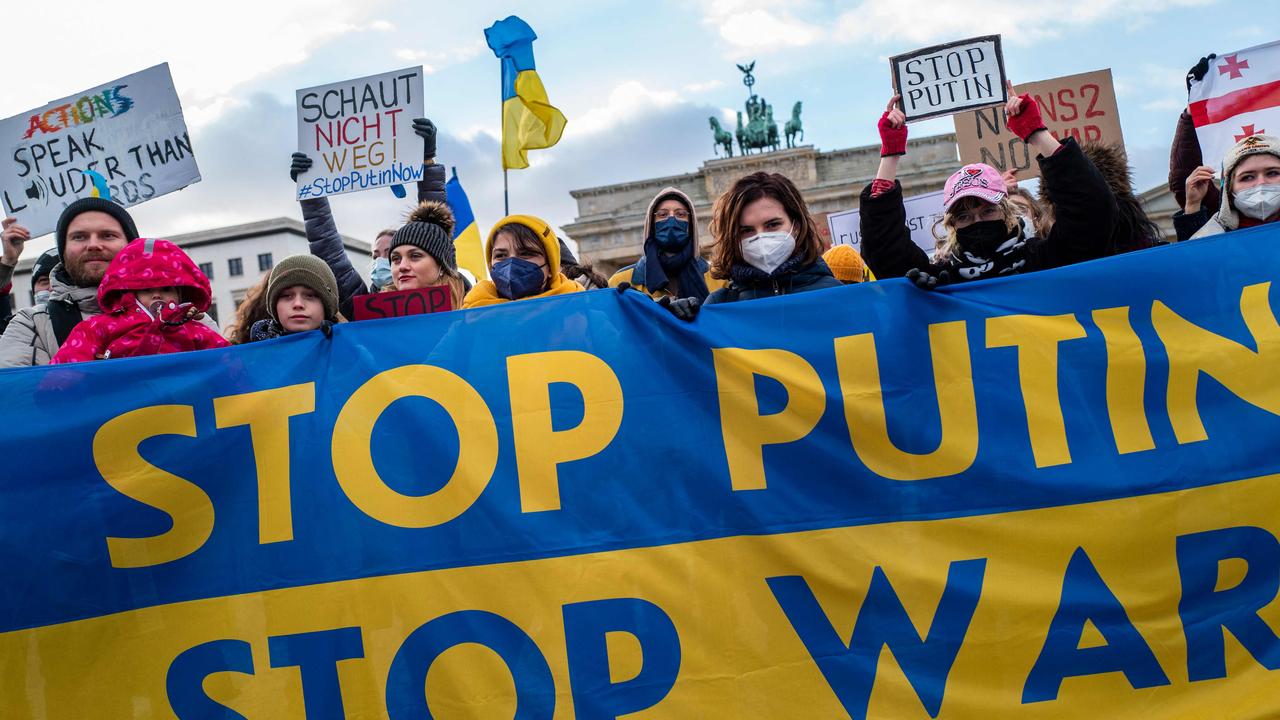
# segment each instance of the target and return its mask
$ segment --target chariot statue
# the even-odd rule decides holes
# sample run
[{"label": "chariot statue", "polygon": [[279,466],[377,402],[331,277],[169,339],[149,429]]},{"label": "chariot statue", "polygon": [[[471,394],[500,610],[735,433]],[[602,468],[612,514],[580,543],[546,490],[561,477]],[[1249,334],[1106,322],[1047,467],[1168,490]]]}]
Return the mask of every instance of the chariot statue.
[{"label": "chariot statue", "polygon": [[[735,138],[741,155],[778,150],[783,142],[774,116],[772,105],[754,91],[755,78],[753,72],[756,63],[753,61],[747,65],[736,65],[743,74],[743,83],[748,91],[748,97],[744,105],[744,110],[737,113],[737,125],[732,135],[722,127],[719,119],[713,116],[708,120],[714,135],[714,151],[718,157],[722,148],[726,157],[733,157],[732,143]],[[801,103],[797,102],[786,125],[786,147],[794,147],[796,137],[803,141],[803,129],[800,119]]]}]

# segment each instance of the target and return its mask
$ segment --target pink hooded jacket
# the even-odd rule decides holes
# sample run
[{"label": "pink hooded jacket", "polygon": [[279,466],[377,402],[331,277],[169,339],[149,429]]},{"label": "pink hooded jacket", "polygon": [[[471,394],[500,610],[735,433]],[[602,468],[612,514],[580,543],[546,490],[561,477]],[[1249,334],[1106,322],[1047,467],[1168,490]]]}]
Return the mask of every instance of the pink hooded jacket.
[{"label": "pink hooded jacket", "polygon": [[[87,319],[77,325],[52,359],[51,364],[78,362],[104,358],[113,358],[189,351],[228,346],[229,342],[215,331],[200,322],[188,320],[186,313],[191,306],[200,312],[207,311],[211,302],[210,281],[183,251],[168,240],[139,238],[131,242],[113,258],[98,289],[98,302],[104,313]],[[133,291],[168,286],[180,288],[182,303],[161,307],[159,301],[149,308],[139,302]]]}]

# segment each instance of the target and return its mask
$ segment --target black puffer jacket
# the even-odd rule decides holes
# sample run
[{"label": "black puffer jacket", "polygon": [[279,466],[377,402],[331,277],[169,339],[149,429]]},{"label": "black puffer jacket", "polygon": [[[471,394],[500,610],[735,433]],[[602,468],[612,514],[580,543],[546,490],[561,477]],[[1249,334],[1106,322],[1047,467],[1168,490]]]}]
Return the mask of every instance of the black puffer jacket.
[{"label": "black puffer jacket", "polygon": [[[1055,208],[1055,222],[1047,237],[1027,239],[1025,272],[1069,265],[1114,254],[1110,239],[1117,212],[1115,199],[1106,181],[1072,138],[1062,142],[1062,148],[1050,157],[1037,156],[1042,175],[1042,187]],[[957,264],[949,261],[931,262],[926,252],[913,242],[906,221],[901,184],[896,181],[893,189],[877,197],[872,197],[870,184],[862,191],[860,221],[863,257],[878,279],[901,277],[914,268],[936,275],[946,269],[955,281],[960,277],[954,270]]]},{"label": "black puffer jacket", "polygon": [[751,266],[736,266],[731,270],[732,278],[726,286],[710,294],[704,304],[713,304],[756,299],[842,286],[841,282],[833,276],[825,262],[821,259],[807,266],[799,267],[799,258],[792,258],[784,263],[770,276]]},{"label": "black puffer jacket", "polygon": [[[334,273],[339,291],[339,311],[346,317],[353,317],[352,297],[378,291],[366,286],[363,277],[352,265],[346,253],[327,197],[300,200],[310,252],[325,261]],[[446,199],[445,187],[446,177],[444,165],[430,164],[425,167],[424,179],[418,182],[418,202],[430,200],[445,203]]]}]

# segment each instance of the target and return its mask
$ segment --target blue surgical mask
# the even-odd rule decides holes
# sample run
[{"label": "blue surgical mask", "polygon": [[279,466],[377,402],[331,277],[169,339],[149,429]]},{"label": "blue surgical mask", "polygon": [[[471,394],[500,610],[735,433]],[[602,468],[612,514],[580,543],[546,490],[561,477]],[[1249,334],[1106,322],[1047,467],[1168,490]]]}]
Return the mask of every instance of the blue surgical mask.
[{"label": "blue surgical mask", "polygon": [[491,276],[500,296],[509,300],[516,300],[536,294],[540,291],[544,282],[543,266],[517,257],[509,257],[495,263],[491,269]]},{"label": "blue surgical mask", "polygon": [[51,290],[42,290],[34,292],[34,300],[35,304],[39,304],[47,302],[51,294]]},{"label": "blue surgical mask", "polygon": [[684,220],[671,216],[655,223],[654,228],[655,241],[659,250],[663,252],[672,253],[682,250],[689,241],[689,221]]},{"label": "blue surgical mask", "polygon": [[374,259],[371,265],[371,276],[372,290],[376,291],[387,285],[391,282],[391,267],[388,257],[379,257]]}]

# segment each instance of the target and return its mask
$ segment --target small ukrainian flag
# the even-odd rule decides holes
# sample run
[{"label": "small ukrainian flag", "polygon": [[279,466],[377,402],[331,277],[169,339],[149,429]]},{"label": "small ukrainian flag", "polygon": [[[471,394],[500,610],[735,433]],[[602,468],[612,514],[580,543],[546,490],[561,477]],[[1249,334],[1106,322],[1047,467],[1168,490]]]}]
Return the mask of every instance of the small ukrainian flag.
[{"label": "small ukrainian flag", "polygon": [[503,135],[503,169],[518,169],[528,167],[527,150],[551,147],[558,142],[566,124],[566,118],[560,110],[550,104],[544,87],[535,67],[532,43],[537,36],[529,25],[518,16],[510,16],[485,30],[487,43],[502,63]]},{"label": "small ukrainian flag", "polygon": [[457,176],[456,167],[451,169],[451,176],[446,185],[446,201],[456,219],[453,240],[458,266],[467,270],[477,279],[486,279],[488,274],[483,252],[483,243],[467,196]]}]

